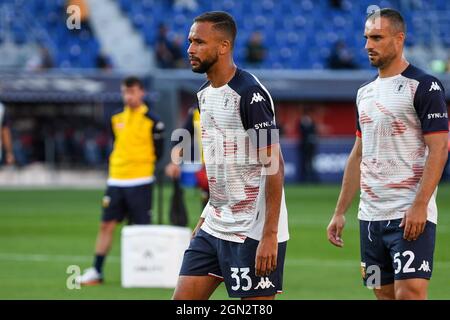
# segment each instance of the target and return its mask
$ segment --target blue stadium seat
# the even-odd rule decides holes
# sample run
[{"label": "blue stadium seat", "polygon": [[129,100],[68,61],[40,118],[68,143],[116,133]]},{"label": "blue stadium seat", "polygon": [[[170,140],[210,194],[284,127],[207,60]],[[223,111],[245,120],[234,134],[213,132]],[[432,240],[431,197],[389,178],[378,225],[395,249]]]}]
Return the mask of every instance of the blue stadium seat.
[{"label": "blue stadium seat", "polygon": [[132,10],[133,6],[133,2],[128,0],[119,0],[119,3],[122,10],[126,12],[130,12]]},{"label": "blue stadium seat", "polygon": [[[213,10],[224,10],[230,12],[236,20],[239,30],[236,45],[237,62],[244,59],[245,45],[251,33],[257,30],[263,32],[268,52],[264,67],[297,68],[319,69],[325,67],[330,48],[337,39],[343,40],[354,53],[356,62],[365,68],[370,68],[365,50],[363,34],[366,11],[369,5],[373,4],[374,0],[363,0],[357,1],[343,0],[341,10],[332,8],[328,0],[250,0],[246,1],[236,0],[197,0],[198,9],[193,12],[175,7],[172,1],[146,0],[116,0],[122,11],[129,16],[134,28],[141,33],[148,46],[154,46],[158,23],[165,23],[173,33],[169,35],[178,34],[186,36],[193,18],[202,12]],[[58,51],[55,56],[56,64],[60,66],[83,68],[94,66],[96,56],[100,50],[99,45],[93,34],[69,31],[64,24],[64,8],[67,0],[2,0],[2,6],[8,6],[19,12],[28,12],[43,30],[34,30],[33,36],[47,32]],[[418,5],[409,5],[411,10],[401,10],[408,25],[408,36],[405,44],[409,47],[419,44],[431,45],[433,40],[431,28],[423,12],[436,12],[438,29],[433,31],[439,34],[440,41],[446,48],[450,48],[450,0],[417,0]],[[28,24],[22,18],[13,16],[2,23],[2,28],[11,29],[13,41],[20,45],[27,42],[31,32],[23,27]],[[403,1],[397,0],[382,0],[374,2],[380,7],[391,7],[402,9]]]}]

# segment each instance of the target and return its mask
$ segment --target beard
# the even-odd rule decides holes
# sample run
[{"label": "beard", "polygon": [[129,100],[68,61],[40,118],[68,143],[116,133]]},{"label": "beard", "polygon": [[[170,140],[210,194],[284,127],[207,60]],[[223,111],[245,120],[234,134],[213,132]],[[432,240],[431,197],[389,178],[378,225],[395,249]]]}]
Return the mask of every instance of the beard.
[{"label": "beard", "polygon": [[382,56],[378,53],[377,54],[374,58],[376,59],[371,61],[369,56],[369,61],[371,65],[372,66],[377,68],[382,69],[390,64],[396,57],[397,56],[395,52],[390,52],[389,54]]},{"label": "beard", "polygon": [[218,56],[216,53],[215,57],[201,61],[200,59],[194,59],[200,64],[197,66],[192,66],[192,71],[196,73],[203,73],[201,74],[208,72],[211,67],[218,61]]},{"label": "beard", "polygon": [[371,61],[370,59],[370,62],[371,66],[378,68],[384,65],[384,61],[381,59],[379,59],[375,61]]}]

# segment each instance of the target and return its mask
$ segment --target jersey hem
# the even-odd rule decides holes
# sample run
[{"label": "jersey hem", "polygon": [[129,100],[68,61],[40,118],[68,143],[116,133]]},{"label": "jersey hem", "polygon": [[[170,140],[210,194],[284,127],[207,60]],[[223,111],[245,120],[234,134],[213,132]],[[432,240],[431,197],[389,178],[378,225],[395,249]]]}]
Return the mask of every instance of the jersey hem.
[{"label": "jersey hem", "polygon": [[153,176],[149,177],[140,178],[132,179],[122,179],[110,178],[106,181],[108,186],[121,187],[132,187],[153,183],[155,180],[155,178],[156,177]]},{"label": "jersey hem", "polygon": [[[214,231],[209,227],[203,223],[201,227],[201,229],[210,235],[219,239],[232,242],[240,243],[244,243],[247,238],[260,242],[261,238],[261,236],[258,240],[257,237],[249,236],[245,236],[245,238],[242,238],[237,236],[233,234],[227,235],[229,234],[224,234]],[[287,242],[290,238],[289,234],[285,236],[280,238],[278,238],[278,243],[280,243]]]},{"label": "jersey hem", "polygon": [[[401,219],[404,217],[404,214],[400,214],[402,215],[398,215],[386,217],[379,217],[369,218],[365,216],[358,215],[358,220],[369,222],[380,221],[385,221]],[[437,225],[437,219],[432,217],[427,217],[427,221],[428,221]]]},{"label": "jersey hem", "polygon": [[443,133],[447,133],[450,131],[448,130],[441,130],[437,131],[433,131],[427,132],[423,132],[423,135],[429,135]]}]

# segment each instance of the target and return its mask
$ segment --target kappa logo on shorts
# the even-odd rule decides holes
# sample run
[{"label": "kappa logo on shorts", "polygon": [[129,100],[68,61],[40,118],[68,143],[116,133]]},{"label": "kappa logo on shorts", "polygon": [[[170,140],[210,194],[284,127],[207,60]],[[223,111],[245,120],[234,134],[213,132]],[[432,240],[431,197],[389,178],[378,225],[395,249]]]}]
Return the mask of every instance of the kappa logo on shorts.
[{"label": "kappa logo on shorts", "polygon": [[427,272],[431,272],[430,265],[429,267],[429,262],[424,260],[423,261],[421,265],[418,270],[421,271]]},{"label": "kappa logo on shorts", "polygon": [[260,281],[254,289],[266,289],[271,287],[275,287],[271,281],[270,281],[268,277],[261,277],[261,279]]}]

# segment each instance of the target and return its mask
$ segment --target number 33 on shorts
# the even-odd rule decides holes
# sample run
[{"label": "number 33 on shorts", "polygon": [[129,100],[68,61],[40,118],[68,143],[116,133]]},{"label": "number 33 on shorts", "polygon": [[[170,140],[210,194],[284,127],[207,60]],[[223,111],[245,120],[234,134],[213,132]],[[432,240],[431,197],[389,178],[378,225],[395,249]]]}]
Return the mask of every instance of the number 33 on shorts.
[{"label": "number 33 on shorts", "polygon": [[[242,290],[243,291],[248,291],[252,289],[254,290],[261,289],[267,289],[275,287],[271,280],[267,277],[256,277],[255,275],[254,280],[256,280],[255,278],[260,278],[260,281],[252,281],[252,279],[249,275],[250,271],[250,267],[242,268],[231,268],[231,277],[236,283],[230,288],[234,291]],[[255,286],[252,288],[253,284]]]},{"label": "number 33 on shorts", "polygon": [[[250,269],[249,267],[245,268],[233,268],[232,266],[231,271],[231,278],[235,280],[236,281],[235,285],[230,288],[235,291],[241,289],[244,291],[249,291],[252,287],[252,280],[249,276]],[[242,288],[241,285],[241,279],[243,280],[242,283]],[[244,281],[246,281],[246,283],[244,286]]]}]

